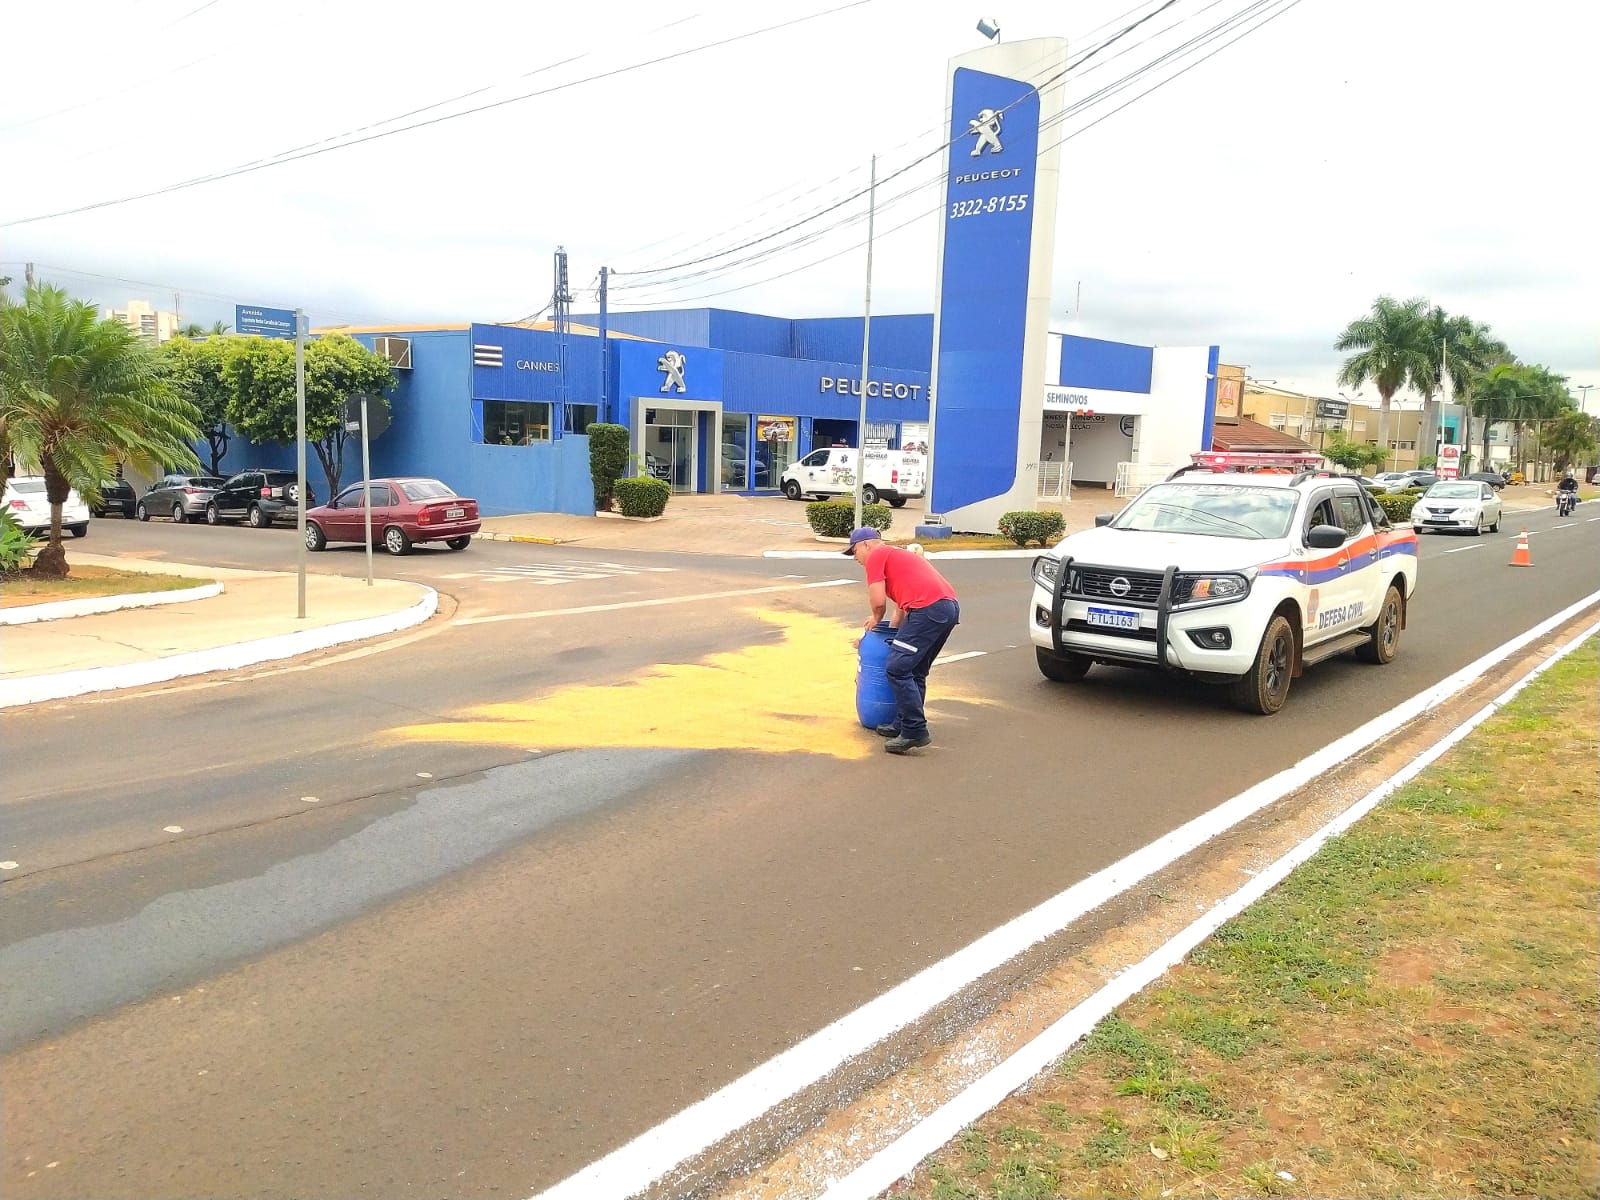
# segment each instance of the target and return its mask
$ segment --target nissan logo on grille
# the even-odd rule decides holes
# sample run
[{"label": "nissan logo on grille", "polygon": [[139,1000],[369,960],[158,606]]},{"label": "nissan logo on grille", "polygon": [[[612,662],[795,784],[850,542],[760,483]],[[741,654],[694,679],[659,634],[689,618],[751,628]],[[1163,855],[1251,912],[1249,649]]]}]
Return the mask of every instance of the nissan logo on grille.
[{"label": "nissan logo on grille", "polygon": [[1114,597],[1121,598],[1126,597],[1130,590],[1130,583],[1128,579],[1118,575],[1110,581],[1109,590]]}]

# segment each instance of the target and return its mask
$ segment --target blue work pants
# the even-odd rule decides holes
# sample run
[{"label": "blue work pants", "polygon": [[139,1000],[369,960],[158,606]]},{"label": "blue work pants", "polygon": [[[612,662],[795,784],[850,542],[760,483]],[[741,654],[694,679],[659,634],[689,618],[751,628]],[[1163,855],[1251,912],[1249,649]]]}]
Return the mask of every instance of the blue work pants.
[{"label": "blue work pants", "polygon": [[945,599],[922,608],[907,611],[901,624],[891,638],[889,655],[885,668],[888,682],[896,700],[898,729],[904,738],[919,739],[927,734],[927,724],[924,710],[928,673],[959,621],[959,607],[956,601]]}]

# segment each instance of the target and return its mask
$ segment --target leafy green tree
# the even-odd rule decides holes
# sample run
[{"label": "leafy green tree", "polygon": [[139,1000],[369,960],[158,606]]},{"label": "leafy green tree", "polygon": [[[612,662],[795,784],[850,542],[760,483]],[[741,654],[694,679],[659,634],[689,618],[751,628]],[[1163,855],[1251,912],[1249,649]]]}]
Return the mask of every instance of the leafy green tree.
[{"label": "leafy green tree", "polygon": [[[394,376],[386,360],[346,335],[327,335],[307,344],[305,351],[306,437],[322,465],[331,495],[339,490],[348,435],[344,427],[344,405],[350,397],[365,393],[378,405],[386,405],[385,395],[394,385]],[[296,434],[296,393],[293,343],[276,339],[236,338],[225,360],[224,376],[234,394],[228,413],[231,426],[253,440],[293,444]]]},{"label": "leafy green tree", "polygon": [[154,351],[120,321],[98,319],[94,305],[73,299],[61,288],[44,285],[27,288],[21,304],[0,304],[0,376],[6,449],[22,462],[40,464],[51,509],[50,541],[34,560],[34,571],[44,577],[64,578],[69,570],[62,538],[62,507],[73,487],[91,502],[98,500],[100,483],[120,460],[154,473],[164,467],[198,467],[190,442],[198,436],[194,406],[172,392],[158,372]]},{"label": "leafy green tree", "polygon": [[1365,467],[1380,465],[1386,456],[1383,447],[1373,444],[1346,440],[1342,434],[1336,434],[1333,440],[1320,451],[1328,460],[1350,471],[1362,471]]},{"label": "leafy green tree", "polygon": [[1596,426],[1600,424],[1600,419],[1592,418],[1576,409],[1569,409],[1554,420],[1546,432],[1545,441],[1553,456],[1555,468],[1558,472],[1563,472],[1576,461],[1594,454],[1600,447]]},{"label": "leafy green tree", "polygon": [[1431,356],[1426,319],[1427,300],[1419,297],[1401,303],[1384,294],[1376,299],[1369,313],[1349,323],[1334,345],[1340,351],[1357,351],[1343,363],[1337,382],[1355,389],[1371,382],[1380,395],[1378,445],[1387,448],[1389,417],[1393,395],[1409,386],[1425,394],[1437,384],[1437,367]]},{"label": "leafy green tree", "polygon": [[158,357],[161,373],[176,394],[190,401],[199,412],[199,425],[208,445],[211,474],[218,474],[229,443],[228,409],[234,393],[225,376],[225,363],[228,347],[222,339],[195,341],[180,337],[169,340],[159,348]]}]

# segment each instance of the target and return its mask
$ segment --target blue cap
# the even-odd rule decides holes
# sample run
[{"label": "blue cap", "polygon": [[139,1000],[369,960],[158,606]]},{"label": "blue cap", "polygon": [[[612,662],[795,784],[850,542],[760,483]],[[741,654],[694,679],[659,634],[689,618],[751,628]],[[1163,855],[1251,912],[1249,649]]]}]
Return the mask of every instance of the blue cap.
[{"label": "blue cap", "polygon": [[851,556],[855,547],[860,543],[880,539],[880,531],[874,528],[866,527],[859,527],[850,534],[849,545],[842,553],[847,556]]}]

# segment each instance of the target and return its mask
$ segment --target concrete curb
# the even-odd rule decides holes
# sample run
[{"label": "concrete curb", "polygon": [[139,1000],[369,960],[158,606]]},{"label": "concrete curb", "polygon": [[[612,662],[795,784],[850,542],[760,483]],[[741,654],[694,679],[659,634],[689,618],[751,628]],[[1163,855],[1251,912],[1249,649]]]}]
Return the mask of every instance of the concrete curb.
[{"label": "concrete curb", "polygon": [[[1045,551],[1035,549],[1017,550],[983,550],[927,551],[925,557],[932,559],[961,560],[1001,559],[1035,559]],[[835,559],[843,556],[839,551],[800,550],[796,551],[768,550],[763,552],[763,557],[771,559]]]},{"label": "concrete curb", "polygon": [[437,611],[438,592],[426,587],[424,596],[410,607],[391,613],[312,629],[134,663],[0,681],[0,709],[99,692],[143,686],[181,677],[242,668],[264,662],[290,658],[325,648],[401,631],[426,621]]},{"label": "concrete curb", "polygon": [[198,587],[148,593],[85,598],[20,606],[0,610],[0,626],[20,625],[37,622],[100,614],[129,609],[155,606],[211,598],[221,594],[225,588],[220,582]]},{"label": "concrete curb", "polygon": [[565,545],[570,540],[536,535],[513,534],[480,530],[476,537],[488,541],[514,542],[547,545]]}]

